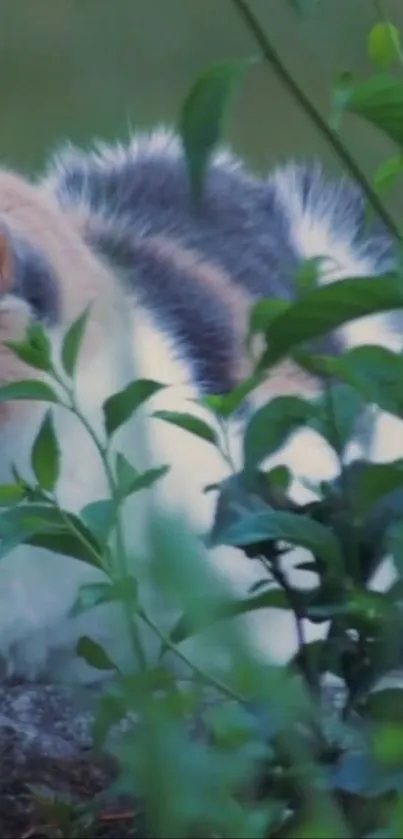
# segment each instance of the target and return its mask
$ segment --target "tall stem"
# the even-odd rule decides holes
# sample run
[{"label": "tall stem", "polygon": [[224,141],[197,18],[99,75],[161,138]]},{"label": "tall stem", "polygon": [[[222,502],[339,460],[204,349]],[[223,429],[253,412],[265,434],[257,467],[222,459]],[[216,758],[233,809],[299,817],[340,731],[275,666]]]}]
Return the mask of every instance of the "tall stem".
[{"label": "tall stem", "polygon": [[265,60],[270,65],[297,103],[329,144],[346,169],[361,188],[371,208],[382,220],[389,233],[397,240],[401,241],[401,234],[393,219],[387,211],[358,164],[354,159],[338,135],[328,124],[286,67],[266,34],[263,30],[256,16],[245,0],[232,0],[233,4],[262,51]]}]

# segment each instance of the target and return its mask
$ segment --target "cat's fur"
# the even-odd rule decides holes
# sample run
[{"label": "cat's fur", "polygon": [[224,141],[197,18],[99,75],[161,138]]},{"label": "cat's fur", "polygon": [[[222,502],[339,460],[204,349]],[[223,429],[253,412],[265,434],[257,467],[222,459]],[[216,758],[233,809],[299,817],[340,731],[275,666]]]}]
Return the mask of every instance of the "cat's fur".
[{"label": "cat's fur", "polygon": [[[255,176],[227,151],[218,152],[208,170],[202,206],[196,214],[191,203],[184,159],[179,140],[166,130],[135,138],[129,146],[102,147],[87,154],[69,147],[56,156],[44,178],[31,184],[11,172],[0,172],[0,340],[22,337],[30,315],[45,323],[57,348],[62,330],[92,301],[93,305],[77,379],[78,400],[91,423],[102,429],[101,406],[103,399],[137,375],[170,384],[147,405],[148,414],[159,408],[204,413],[191,402],[202,394],[226,392],[249,371],[244,342],[249,309],[258,297],[274,295],[292,300],[294,275],[303,258],[323,257],[322,282],[387,271],[395,266],[394,244],[377,224],[368,233],[362,196],[348,181],[327,182],[318,166],[284,165],[264,178]],[[80,633],[93,633],[103,642],[119,635],[119,619],[97,611],[75,620],[66,617],[80,584],[98,577],[89,567],[39,549],[21,547],[0,561],[0,650],[6,675],[67,677],[73,673],[74,643]],[[157,419],[150,419],[136,431],[132,425],[122,438],[126,454],[136,465],[170,463],[172,471],[162,480],[158,496],[164,508],[183,514],[198,533],[208,529],[214,516],[215,494],[202,492],[205,486],[227,477],[229,469],[213,446]],[[74,418],[56,408],[55,415],[62,451],[62,473],[58,488],[60,503],[75,511],[106,492],[105,480],[95,449]],[[45,406],[18,403],[0,406],[0,481],[9,480],[13,463],[29,475],[29,450]],[[308,495],[300,479],[331,478],[339,470],[333,452],[309,429],[298,432],[272,462],[287,463],[295,473],[294,496],[300,502]],[[244,622],[263,654],[281,661],[290,656],[296,643],[291,616],[273,611],[260,613]],[[400,320],[379,315],[343,327],[328,345],[334,348],[371,342],[399,350],[403,342]],[[234,549],[220,549],[210,554],[211,563],[236,592],[245,594],[262,570]],[[259,399],[286,393],[316,396],[321,384],[289,362],[279,365],[264,387]],[[385,415],[378,420],[373,457],[387,459],[401,454],[402,427]],[[2,346],[0,358],[0,382],[39,374],[20,363]],[[142,545],[146,502],[138,496],[130,517],[130,533]],[[234,460],[240,466],[239,430],[234,426],[232,440]],[[300,572],[301,584],[310,577]]]}]

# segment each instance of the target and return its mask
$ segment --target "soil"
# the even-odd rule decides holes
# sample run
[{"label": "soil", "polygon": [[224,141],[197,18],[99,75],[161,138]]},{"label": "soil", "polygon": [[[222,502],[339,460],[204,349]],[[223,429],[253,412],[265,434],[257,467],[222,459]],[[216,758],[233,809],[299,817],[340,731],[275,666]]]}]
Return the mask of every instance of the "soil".
[{"label": "soil", "polygon": [[[144,821],[134,802],[123,798],[111,800],[107,804],[99,802],[92,813],[91,804],[108,789],[115,776],[115,768],[110,760],[89,754],[80,758],[55,760],[43,757],[30,757],[23,765],[16,763],[13,745],[13,732],[2,729],[2,776],[0,780],[0,836],[4,839],[54,839],[69,839],[73,837],[92,837],[96,839],[111,839],[116,836],[125,839],[145,839]],[[78,821],[76,809],[71,810],[76,816],[71,821],[70,827],[66,827],[61,818],[58,804],[53,802],[67,802],[77,805],[89,805],[90,811],[84,821]]]}]

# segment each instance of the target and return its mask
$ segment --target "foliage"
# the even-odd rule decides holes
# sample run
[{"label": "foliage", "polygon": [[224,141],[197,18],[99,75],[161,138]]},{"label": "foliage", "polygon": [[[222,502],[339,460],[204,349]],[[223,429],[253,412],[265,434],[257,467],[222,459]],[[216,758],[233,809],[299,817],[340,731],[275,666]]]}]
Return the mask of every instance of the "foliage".
[{"label": "foliage", "polygon": [[[280,396],[255,412],[245,428],[242,467],[220,486],[216,518],[207,542],[211,545],[236,545],[245,552],[245,561],[260,564],[271,576],[238,602],[217,594],[192,538],[177,521],[155,518],[148,562],[161,596],[181,609],[181,616],[170,633],[161,632],[144,604],[131,545],[125,544],[122,507],[128,497],[147,490],[165,474],[167,467],[141,472],[121,454],[112,456],[112,440],[120,427],[162,387],[157,381],[136,381],[104,403],[104,436],[89,427],[76,401],[74,379],[87,313],[70,326],[61,349],[61,365],[54,362],[46,333],[36,325],[11,349],[35,369],[47,373],[47,383],[33,379],[0,388],[0,402],[10,399],[41,400],[50,403],[32,448],[33,483],[16,474],[14,483],[0,487],[1,557],[21,543],[44,546],[102,569],[106,581],[82,587],[73,611],[77,614],[106,602],[121,603],[131,647],[131,665],[127,672],[93,638],[80,638],[76,653],[109,676],[98,708],[94,730],[94,748],[104,749],[110,728],[134,713],[138,722],[129,724],[115,748],[120,768],[119,787],[143,798],[150,836],[267,837],[384,837],[403,836],[403,686],[376,688],[382,678],[401,665],[403,617],[403,459],[375,465],[364,459],[349,464],[345,453],[372,405],[403,418],[402,355],[367,345],[336,358],[313,355],[307,343],[357,317],[403,306],[403,278],[397,267],[394,275],[346,280],[336,286],[318,289],[310,282],[300,282],[295,302],[261,301],[251,314],[250,334],[260,333],[264,345],[252,377],[231,394],[202,400],[211,413],[211,424],[189,414],[160,412],[157,417],[220,448],[226,431],[238,406],[280,359],[290,356],[324,376],[324,395],[314,400]],[[373,29],[368,40],[369,55],[383,69],[363,81],[338,83],[334,99],[338,122],[348,111],[376,125],[397,144],[397,156],[385,163],[366,192],[370,195],[400,174],[403,151],[403,79],[384,68],[400,60],[400,42],[397,30],[382,19]],[[203,178],[219,135],[224,108],[247,65],[222,64],[201,76],[187,98],[179,118],[190,178],[197,199],[202,199]],[[59,506],[56,489],[61,467],[59,448],[52,412],[55,403],[74,413],[85,426],[104,465],[110,494],[74,515]],[[316,500],[298,506],[289,495],[293,475],[282,466],[269,470],[265,463],[299,428],[314,428],[334,450],[340,468],[337,480],[316,487]],[[293,661],[284,669],[259,663],[238,632],[223,632],[223,618],[263,608],[287,609],[294,615],[299,645]],[[217,650],[228,654],[231,665],[224,679],[201,669],[184,655],[182,641],[208,628]],[[312,554],[305,566],[315,570],[319,581],[313,589],[300,591],[283,573],[291,547],[302,546]],[[395,559],[396,579],[386,592],[370,589],[370,579],[388,553]],[[322,700],[324,676],[330,673],[345,685],[341,709],[331,713]],[[143,647],[142,625],[154,633],[160,644],[159,662],[150,665]],[[189,682],[178,682],[165,660],[168,650],[189,666]],[[305,637],[305,619],[329,626],[323,640],[308,644]],[[189,717],[203,715],[205,738],[191,736]],[[203,698],[207,688],[213,691],[217,703],[208,707]]]}]

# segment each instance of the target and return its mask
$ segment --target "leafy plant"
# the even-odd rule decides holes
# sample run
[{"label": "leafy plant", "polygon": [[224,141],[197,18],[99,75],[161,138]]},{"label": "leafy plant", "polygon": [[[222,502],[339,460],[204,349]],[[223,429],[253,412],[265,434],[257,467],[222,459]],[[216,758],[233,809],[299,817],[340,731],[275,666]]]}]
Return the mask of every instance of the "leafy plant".
[{"label": "leafy plant", "polygon": [[[104,602],[121,605],[131,652],[127,670],[93,638],[81,637],[76,654],[108,676],[95,718],[94,749],[111,749],[110,729],[126,724],[112,747],[119,766],[118,788],[143,799],[150,836],[269,837],[388,837],[403,835],[403,687],[384,687],[381,680],[401,665],[403,617],[403,459],[376,465],[363,458],[349,464],[345,453],[374,405],[403,419],[402,354],[375,347],[360,347],[333,359],[313,353],[308,343],[360,316],[403,307],[403,283],[399,268],[388,276],[351,279],[319,289],[312,280],[312,265],[306,265],[294,303],[261,300],[251,313],[250,335],[259,334],[264,344],[252,375],[231,393],[200,400],[210,413],[208,422],[184,413],[161,411],[154,415],[219,448],[229,465],[228,432],[233,413],[279,361],[287,356],[324,376],[325,388],[320,399],[278,397],[254,412],[244,431],[242,468],[219,486],[216,515],[207,545],[234,545],[262,569],[262,581],[240,600],[230,599],[207,569],[199,543],[180,522],[155,515],[150,532],[149,572],[158,595],[181,613],[170,630],[162,631],[145,604],[133,545],[126,544],[123,511],[127,497],[146,491],[164,476],[168,466],[141,471],[112,446],[117,431],[163,386],[153,380],[134,381],[103,404],[104,429],[100,436],[89,424],[77,401],[74,379],[89,311],[67,329],[59,358],[54,360],[48,336],[38,325],[30,326],[25,340],[8,346],[18,357],[48,376],[1,386],[0,400],[38,400],[49,403],[32,448],[33,482],[16,473],[15,482],[0,487],[0,557],[22,544],[39,545],[101,569],[105,580],[81,587],[72,614],[79,614]],[[179,122],[193,195],[202,201],[204,176],[220,133],[225,107],[248,62],[215,66],[198,80],[184,103]],[[104,467],[109,496],[91,503],[75,515],[60,506],[56,493],[62,466],[52,408],[55,404],[74,414],[86,430]],[[375,180],[391,179],[401,171],[403,94],[401,77],[376,73],[362,82],[337,86],[337,116],[350,112],[378,126],[397,143],[398,155]],[[292,472],[283,465],[268,470],[265,459],[278,452],[290,436],[305,427],[324,437],[340,467],[336,480],[315,487],[315,500],[297,505],[291,496]],[[265,608],[289,610],[295,623],[298,648],[288,667],[280,668],[259,661],[236,626],[229,629],[226,619]],[[271,67],[275,69],[363,187],[373,210],[381,215],[392,236],[401,237],[371,184],[367,183],[336,132],[322,120],[284,67],[247,3],[233,0]],[[382,18],[369,35],[369,53],[379,66],[401,59],[398,31]],[[296,588],[286,573],[287,557],[295,545],[310,552],[303,566],[317,574],[317,582],[310,590]],[[184,641],[196,636],[230,663],[221,673],[203,667],[185,652]],[[393,556],[396,578],[385,592],[372,591],[369,582],[387,554]],[[342,684],[338,706],[323,700],[329,673]],[[159,642],[159,657],[150,663],[142,640],[145,627]],[[306,641],[306,620],[326,627],[322,641]],[[187,679],[178,679],[168,663],[167,652],[186,666]],[[66,835],[75,828],[71,807],[59,806]],[[189,720],[202,719],[203,737],[195,736]],[[292,3],[304,11],[307,3]]]}]

